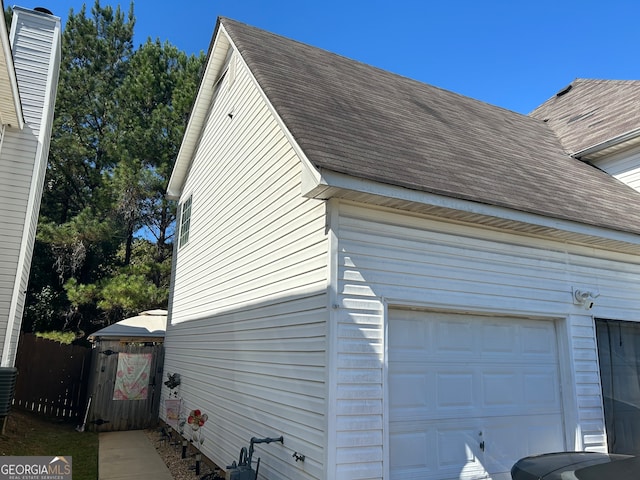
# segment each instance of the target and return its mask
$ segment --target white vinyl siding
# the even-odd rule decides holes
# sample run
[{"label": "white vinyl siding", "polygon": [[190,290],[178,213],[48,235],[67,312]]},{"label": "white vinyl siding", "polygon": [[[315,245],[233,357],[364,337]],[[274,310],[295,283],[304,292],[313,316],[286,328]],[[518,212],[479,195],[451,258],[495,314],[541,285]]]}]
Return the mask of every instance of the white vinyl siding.
[{"label": "white vinyl siding", "polygon": [[[323,478],[326,428],[326,348],[328,240],[325,231],[325,203],[301,197],[301,163],[272,114],[241,60],[234,55],[230,61],[236,61],[233,85],[228,85],[230,74],[223,79],[201,136],[183,190],[197,200],[192,209],[188,248],[181,249],[176,258],[169,324],[165,342],[166,353],[165,372],[181,374],[180,396],[184,403],[183,411],[197,407],[209,415],[203,453],[222,466],[237,458],[241,447],[247,447],[251,437],[284,436],[284,446],[277,443],[258,447],[253,459],[262,458],[260,472],[267,478],[311,480]],[[294,450],[307,456],[305,462],[295,462],[292,457]]]},{"label": "white vinyl siding", "polygon": [[[435,220],[342,203],[337,233],[339,256],[337,366],[336,376],[338,383],[333,400],[337,406],[337,464],[328,479],[383,478],[385,472],[386,446],[388,419],[385,415],[388,387],[385,383],[387,310],[393,306],[456,313],[474,313],[554,320],[558,324],[564,417],[568,449],[606,451],[606,445],[598,369],[593,315],[609,318],[636,320],[640,317],[640,266],[636,257],[577,247],[555,242],[447,223]],[[572,303],[572,287],[599,289],[601,294],[591,312]]]},{"label": "white vinyl siding", "polygon": [[633,149],[624,151],[605,158],[594,161],[594,165],[635,189],[640,191],[640,148]]},{"label": "white vinyl siding", "polygon": [[[172,322],[176,323],[223,310],[232,309],[253,300],[290,293],[291,289],[313,291],[326,285],[326,237],[324,233],[324,202],[300,197],[300,162],[243,68],[237,68],[236,81],[229,92],[223,87],[212,109],[184,188],[198,198],[197,209],[193,209],[191,216],[190,242],[195,243],[180,258],[176,266]],[[233,110],[233,120],[227,114]]]},{"label": "white vinyl siding", "polygon": [[[26,155],[18,154],[13,147],[16,143],[11,140],[20,135],[21,131],[7,127],[6,132],[6,141],[0,154],[0,203],[2,207],[0,211],[0,223],[2,224],[0,258],[0,338],[4,339],[9,321],[10,312],[15,311],[19,298],[14,298],[16,282],[21,283],[22,279],[18,272],[18,268],[30,189],[35,153],[35,149]],[[0,350],[4,343],[0,342]]]},{"label": "white vinyl siding", "polygon": [[1,237],[3,247],[0,251],[0,332],[3,336],[2,366],[13,366],[21,323],[35,237],[49,146],[60,58],[60,26],[58,18],[16,8],[12,30],[14,61],[24,114],[25,126],[23,130],[10,127],[6,128],[0,153],[0,203],[3,207],[0,211]]},{"label": "white vinyl siding", "polygon": [[[326,297],[322,294],[288,299],[286,304],[265,304],[241,311],[181,323],[170,327],[165,341],[166,355],[164,371],[181,374],[180,396],[185,402],[183,413],[197,407],[210,416],[204,431],[207,440],[203,446],[203,452],[221,466],[237,459],[241,447],[247,447],[251,437],[284,436],[284,446],[277,443],[259,448],[254,459],[262,458],[260,470],[271,478],[304,479],[322,478],[325,429],[325,324],[322,312],[326,304]],[[295,463],[291,456],[295,450],[306,455],[304,464]]]}]

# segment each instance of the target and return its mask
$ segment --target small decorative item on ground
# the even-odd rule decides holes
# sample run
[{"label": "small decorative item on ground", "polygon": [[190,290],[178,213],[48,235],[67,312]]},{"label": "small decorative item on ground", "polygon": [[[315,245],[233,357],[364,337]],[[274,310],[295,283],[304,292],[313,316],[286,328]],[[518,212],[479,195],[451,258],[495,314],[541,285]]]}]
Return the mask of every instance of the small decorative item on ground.
[{"label": "small decorative item on ground", "polygon": [[204,442],[204,436],[201,427],[203,427],[208,418],[207,415],[202,413],[199,409],[196,409],[191,411],[187,419],[187,423],[192,426],[192,441],[198,450],[195,455],[196,459],[195,471],[198,476],[200,473],[200,469],[201,455],[200,450]]},{"label": "small decorative item on ground", "polygon": [[[194,444],[198,443],[200,448],[204,442],[204,436],[201,427],[203,427],[205,423],[208,419],[207,415],[202,413],[199,409],[196,409],[191,411],[188,417],[187,422],[192,428],[192,441]],[[196,445],[197,449],[199,447]]]},{"label": "small decorative item on ground", "polygon": [[207,414],[203,414],[199,409],[196,409],[191,411],[188,418],[187,423],[191,425],[193,430],[197,430],[204,425],[208,418]]}]

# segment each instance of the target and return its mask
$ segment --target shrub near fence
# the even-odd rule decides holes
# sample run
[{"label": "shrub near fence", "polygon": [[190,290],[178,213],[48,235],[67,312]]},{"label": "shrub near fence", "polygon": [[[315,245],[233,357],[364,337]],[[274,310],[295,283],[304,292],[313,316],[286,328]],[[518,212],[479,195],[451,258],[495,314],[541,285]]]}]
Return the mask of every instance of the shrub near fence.
[{"label": "shrub near fence", "polygon": [[91,348],[65,344],[37,337],[32,334],[21,334],[16,359],[18,373],[13,405],[44,415],[65,419],[81,419],[84,413],[91,358]]}]

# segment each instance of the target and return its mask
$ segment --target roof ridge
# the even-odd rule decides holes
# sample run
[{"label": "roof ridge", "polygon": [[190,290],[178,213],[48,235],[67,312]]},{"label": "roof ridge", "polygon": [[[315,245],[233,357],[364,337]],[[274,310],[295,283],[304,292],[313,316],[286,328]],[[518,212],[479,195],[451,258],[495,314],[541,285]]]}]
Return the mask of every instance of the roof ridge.
[{"label": "roof ridge", "polygon": [[578,82],[601,83],[640,83],[640,79],[613,79],[591,78],[576,78],[572,83]]},{"label": "roof ridge", "polygon": [[[225,20],[243,26],[241,27],[257,31],[275,38],[280,38],[304,47],[324,52],[326,54],[336,58],[362,66],[364,68],[376,71],[380,74],[393,77],[404,81],[411,82],[424,88],[434,89],[449,95],[452,95],[470,102],[487,107],[494,110],[500,110],[507,113],[518,116],[524,119],[533,119],[528,115],[466,95],[420,80],[367,63],[339,53],[279,34],[234,19],[229,17],[219,16],[219,22],[224,26]],[[233,36],[232,32],[228,32]]]}]

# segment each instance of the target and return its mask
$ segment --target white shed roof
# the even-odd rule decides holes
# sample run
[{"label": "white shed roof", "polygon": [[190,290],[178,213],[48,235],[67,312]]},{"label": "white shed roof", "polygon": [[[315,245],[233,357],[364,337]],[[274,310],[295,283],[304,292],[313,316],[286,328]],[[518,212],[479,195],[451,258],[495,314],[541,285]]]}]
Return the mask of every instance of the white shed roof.
[{"label": "white shed roof", "polygon": [[98,337],[103,338],[107,337],[112,338],[151,337],[164,338],[165,334],[167,317],[167,310],[156,309],[142,312],[137,316],[131,317],[115,323],[95,332],[88,337],[89,341],[94,341]]}]

